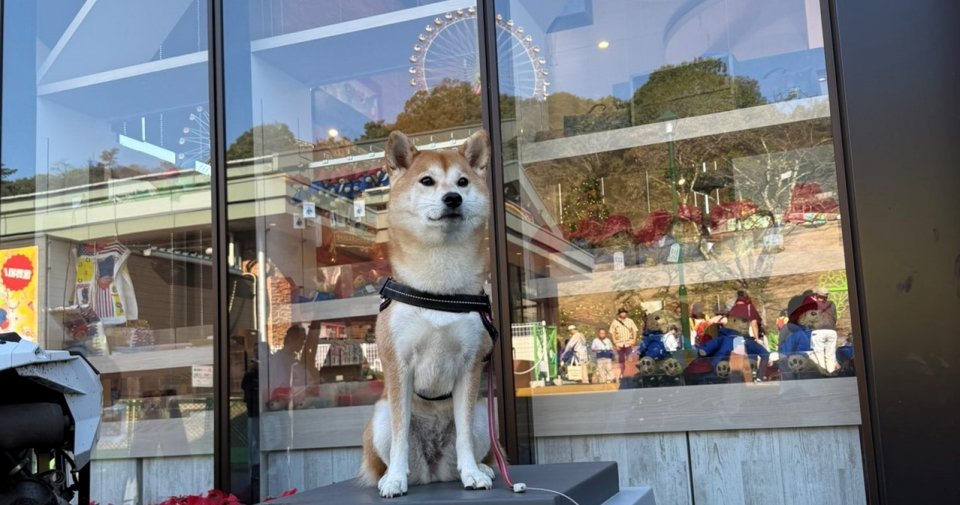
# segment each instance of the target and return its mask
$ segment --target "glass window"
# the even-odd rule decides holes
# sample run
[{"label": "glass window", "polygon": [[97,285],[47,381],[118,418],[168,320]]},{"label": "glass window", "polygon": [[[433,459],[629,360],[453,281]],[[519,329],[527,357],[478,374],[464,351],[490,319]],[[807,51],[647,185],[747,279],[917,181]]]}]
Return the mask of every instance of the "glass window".
[{"label": "glass window", "polygon": [[[692,466],[718,464],[696,445],[714,436],[675,439],[666,433],[859,425],[849,308],[819,2],[803,0],[595,1],[554,3],[529,0],[496,1],[498,30],[510,51],[500,58],[502,131],[515,393],[532,414],[530,450],[541,463],[579,458],[620,460],[626,482],[653,484],[659,493],[670,486],[666,468],[641,476],[631,464],[646,459],[617,453],[647,432],[677,444],[676,457]],[[714,500],[707,475],[688,475],[696,502]],[[860,454],[855,430],[844,432],[852,454]],[[840,464],[842,450],[830,450],[833,464]]]},{"label": "glass window", "polygon": [[253,0],[226,3],[227,158],[230,288],[233,396],[243,398],[248,428],[234,434],[235,490],[251,500],[354,477],[359,466],[360,433],[383,389],[382,368],[374,336],[380,285],[391,274],[387,249],[387,206],[390,182],[382,160],[385,141],[390,130],[403,130],[420,150],[455,147],[481,126],[476,11],[471,1],[310,2]]},{"label": "glass window", "polygon": [[92,498],[99,503],[155,503],[175,494],[204,492],[212,487],[212,352],[215,299],[212,289],[208,94],[207,7],[206,0],[108,1],[43,1],[4,3],[2,181],[0,185],[0,262],[25,257],[32,273],[30,285],[22,288],[5,280],[0,292],[0,331],[14,331],[47,349],[67,349],[84,354],[99,371],[103,387],[102,422],[92,465]]}]

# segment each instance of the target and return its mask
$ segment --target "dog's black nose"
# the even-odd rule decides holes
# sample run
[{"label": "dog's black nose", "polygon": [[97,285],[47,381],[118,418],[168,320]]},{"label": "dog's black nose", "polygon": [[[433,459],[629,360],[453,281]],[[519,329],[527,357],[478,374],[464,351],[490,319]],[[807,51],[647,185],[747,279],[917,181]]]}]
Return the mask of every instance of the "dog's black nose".
[{"label": "dog's black nose", "polygon": [[457,193],[453,192],[447,192],[442,198],[442,200],[447,207],[452,209],[456,209],[461,205],[463,200],[461,195]]}]

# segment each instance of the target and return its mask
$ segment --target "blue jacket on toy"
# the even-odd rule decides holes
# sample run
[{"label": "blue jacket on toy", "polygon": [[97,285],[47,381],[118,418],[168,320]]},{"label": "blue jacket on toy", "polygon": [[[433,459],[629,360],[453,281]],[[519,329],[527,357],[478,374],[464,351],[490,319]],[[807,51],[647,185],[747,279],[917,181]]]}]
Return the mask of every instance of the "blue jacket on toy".
[{"label": "blue jacket on toy", "polygon": [[733,330],[725,327],[720,327],[718,331],[718,336],[701,347],[706,356],[712,356],[711,363],[715,368],[720,361],[727,360],[734,349],[735,340],[738,336],[743,338],[745,350],[748,356],[760,356],[765,363],[769,356],[769,351],[750,337],[743,337]]},{"label": "blue jacket on toy", "polygon": [[812,335],[812,329],[806,328],[798,325],[796,330],[788,336],[785,340],[781,341],[778,347],[778,351],[783,354],[786,354],[812,351],[812,345],[811,341]]},{"label": "blue jacket on toy", "polygon": [[649,357],[658,361],[670,357],[670,353],[666,349],[662,341],[663,333],[655,331],[644,331],[643,336],[637,347],[637,354],[641,357]]}]

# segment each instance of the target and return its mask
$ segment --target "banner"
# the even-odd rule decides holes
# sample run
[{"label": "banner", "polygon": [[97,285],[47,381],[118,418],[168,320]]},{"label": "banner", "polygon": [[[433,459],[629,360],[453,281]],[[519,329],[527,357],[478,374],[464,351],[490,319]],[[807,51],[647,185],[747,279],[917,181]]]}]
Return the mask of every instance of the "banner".
[{"label": "banner", "polygon": [[38,318],[37,314],[38,304],[38,266],[37,262],[38,254],[38,246],[31,246],[22,248],[0,249],[0,333],[15,332],[24,338],[36,342],[37,338]]}]

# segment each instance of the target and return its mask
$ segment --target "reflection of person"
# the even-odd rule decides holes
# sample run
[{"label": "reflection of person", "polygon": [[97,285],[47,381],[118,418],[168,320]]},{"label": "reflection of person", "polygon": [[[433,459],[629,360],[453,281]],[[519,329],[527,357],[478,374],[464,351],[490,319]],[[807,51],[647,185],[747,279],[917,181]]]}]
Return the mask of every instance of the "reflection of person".
[{"label": "reflection of person", "polygon": [[627,310],[622,307],[618,309],[617,317],[611,323],[609,329],[615,347],[618,355],[620,377],[624,376],[627,357],[632,351],[637,342],[639,330],[634,321],[627,316]]},{"label": "reflection of person", "polygon": [[667,352],[674,352],[678,350],[680,345],[679,329],[675,326],[671,325],[670,329],[662,336],[662,341]]},{"label": "reflection of person", "polygon": [[609,383],[613,381],[614,377],[612,369],[612,364],[614,353],[613,348],[613,344],[604,328],[597,329],[597,337],[591,342],[591,348],[596,358],[597,366],[595,382],[602,383]]},{"label": "reflection of person", "polygon": [[576,329],[576,325],[569,325],[568,328],[571,334],[567,341],[561,358],[564,363],[571,364],[582,365],[586,363],[587,359],[587,352],[586,341],[584,335]]},{"label": "reflection of person", "polygon": [[[259,437],[259,413],[260,409],[259,390],[259,363],[258,359],[252,359],[249,366],[242,376],[241,386],[243,393],[243,399],[247,409],[248,461],[251,493],[257,495],[259,488],[259,467],[260,460]],[[258,501],[256,496],[253,501]]]},{"label": "reflection of person", "polygon": [[290,395],[287,400],[292,400],[294,393],[293,388],[306,385],[306,368],[300,360],[302,351],[306,340],[305,332],[300,325],[290,326],[285,335],[282,348],[270,356],[268,370],[269,381],[268,385],[271,391],[271,400],[275,399],[275,393],[278,388],[287,388],[286,392]]},{"label": "reflection of person", "polygon": [[690,322],[689,326],[690,330],[690,342],[691,346],[695,346],[698,333],[704,328],[707,321],[703,304],[699,302],[695,302],[690,309]]},{"label": "reflection of person", "polygon": [[762,316],[756,306],[752,299],[746,291],[742,290],[738,290],[736,299],[733,306],[746,306],[748,313],[752,315],[748,326],[748,336],[752,337],[762,344],[766,345],[766,339],[763,330],[763,325]]}]

